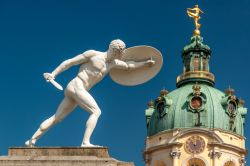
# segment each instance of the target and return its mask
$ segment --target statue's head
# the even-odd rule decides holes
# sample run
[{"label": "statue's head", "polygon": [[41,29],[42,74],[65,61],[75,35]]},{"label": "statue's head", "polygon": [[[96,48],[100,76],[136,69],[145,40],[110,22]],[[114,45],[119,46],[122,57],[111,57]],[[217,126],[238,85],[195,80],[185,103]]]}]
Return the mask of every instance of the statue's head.
[{"label": "statue's head", "polygon": [[195,5],[196,8],[198,8],[198,5]]},{"label": "statue's head", "polygon": [[110,42],[108,53],[112,56],[118,56],[122,55],[122,54],[126,47],[125,43],[121,40],[120,39],[116,39],[116,40],[111,41],[111,44]]}]

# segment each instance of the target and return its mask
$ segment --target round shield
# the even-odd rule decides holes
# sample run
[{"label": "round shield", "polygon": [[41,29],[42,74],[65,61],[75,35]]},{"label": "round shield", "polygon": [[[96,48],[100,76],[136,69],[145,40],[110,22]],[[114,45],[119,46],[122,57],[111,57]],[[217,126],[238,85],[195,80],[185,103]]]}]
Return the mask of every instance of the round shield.
[{"label": "round shield", "polygon": [[127,62],[131,61],[136,62],[141,62],[146,61],[151,59],[155,61],[155,64],[151,66],[147,65],[144,66],[136,69],[126,70],[119,69],[113,68],[109,73],[112,80],[119,84],[129,86],[138,85],[146,82],[151,79],[159,72],[161,68],[163,63],[163,59],[161,54],[159,50],[150,46],[134,46],[136,47],[132,47],[125,49],[122,59],[122,61]]}]

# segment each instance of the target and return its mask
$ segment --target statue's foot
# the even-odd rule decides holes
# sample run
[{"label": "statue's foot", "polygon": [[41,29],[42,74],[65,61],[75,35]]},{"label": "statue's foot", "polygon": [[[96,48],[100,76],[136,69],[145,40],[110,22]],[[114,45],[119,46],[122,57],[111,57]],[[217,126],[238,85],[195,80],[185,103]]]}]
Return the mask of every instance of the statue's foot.
[{"label": "statue's foot", "polygon": [[83,143],[82,142],[81,147],[94,147],[94,145],[90,143]]},{"label": "statue's foot", "polygon": [[29,147],[34,147],[35,143],[35,140],[30,139],[29,141],[28,139],[25,143],[26,146]]},{"label": "statue's foot", "polygon": [[82,142],[81,147],[102,147],[98,145],[94,145],[90,143],[83,143]]}]

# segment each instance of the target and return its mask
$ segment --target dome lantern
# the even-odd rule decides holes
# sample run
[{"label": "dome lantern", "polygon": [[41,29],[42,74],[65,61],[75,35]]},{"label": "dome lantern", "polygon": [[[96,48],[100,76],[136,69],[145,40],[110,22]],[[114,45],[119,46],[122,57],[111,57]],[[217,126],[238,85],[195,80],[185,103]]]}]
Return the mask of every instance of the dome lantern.
[{"label": "dome lantern", "polygon": [[187,83],[192,82],[203,82],[211,86],[214,86],[215,82],[215,78],[213,74],[209,72],[210,68],[209,67],[209,62],[211,54],[211,50],[209,46],[203,44],[203,38],[200,36],[192,36],[191,39],[191,43],[184,47],[183,51],[182,52],[182,57],[184,66],[183,73],[179,76],[177,78],[177,84],[176,82],[177,87],[179,87]]}]

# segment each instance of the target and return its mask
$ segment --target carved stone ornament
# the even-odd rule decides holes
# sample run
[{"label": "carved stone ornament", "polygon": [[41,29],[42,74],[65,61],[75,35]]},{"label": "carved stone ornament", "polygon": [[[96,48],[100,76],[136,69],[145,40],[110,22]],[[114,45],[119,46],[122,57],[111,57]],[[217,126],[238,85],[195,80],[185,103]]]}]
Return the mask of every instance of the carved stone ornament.
[{"label": "carved stone ornament", "polygon": [[169,153],[171,154],[170,155],[174,160],[174,158],[178,158],[179,159],[181,155],[181,152],[177,151],[173,151]]},{"label": "carved stone ornament", "polygon": [[146,165],[150,165],[152,160],[151,156],[150,156],[146,154],[144,154],[143,158],[144,156],[144,160],[146,164]]},{"label": "carved stone ornament", "polygon": [[213,159],[218,158],[219,159],[221,157],[222,153],[217,151],[211,150],[208,155],[209,155],[209,157]]},{"label": "carved stone ornament", "polygon": [[226,113],[229,117],[229,130],[233,131],[234,133],[236,130],[235,119],[238,113],[240,113],[241,112],[237,109],[240,109],[241,106],[242,108],[243,102],[237,98],[234,94],[234,90],[233,89],[229,87],[229,88],[225,90],[226,96],[224,96],[221,100],[221,104],[224,108]]},{"label": "carved stone ornament", "polygon": [[168,91],[164,89],[160,91],[160,95],[161,97],[165,97],[168,93]]},{"label": "carved stone ornament", "polygon": [[201,95],[201,91],[200,93],[201,86],[200,85],[196,83],[197,84],[193,85],[192,89],[193,87],[193,92],[194,96],[200,96]]},{"label": "carved stone ornament", "polygon": [[240,165],[243,166],[246,164],[246,160],[243,156],[243,158],[240,158],[239,161]]},{"label": "carved stone ornament", "polygon": [[230,96],[227,103],[226,108],[226,113],[228,114],[229,118],[229,130],[234,131],[236,131],[235,121],[235,117],[236,117],[238,111],[237,108],[238,110],[237,98],[234,96]]},{"label": "carved stone ornament", "polygon": [[152,100],[148,102],[148,107],[150,108],[154,108],[154,101]]},{"label": "carved stone ornament", "polygon": [[158,110],[157,114],[158,112],[158,118],[162,118],[167,114],[166,110],[167,112],[167,108],[165,107],[167,107],[166,102],[164,98],[160,99],[162,100],[157,100],[155,105],[156,107],[157,112]]},{"label": "carved stone ornament", "polygon": [[204,110],[205,110],[206,99],[206,95],[199,90],[201,90],[201,86],[199,84],[195,84],[194,86],[193,84],[192,90],[193,88],[193,93],[189,94],[188,98],[187,96],[188,110],[194,113],[201,112]]},{"label": "carved stone ornament", "polygon": [[190,93],[187,98],[187,108],[189,112],[196,113],[197,115],[197,122],[193,125],[197,127],[202,126],[201,118],[201,112],[205,110],[206,110],[206,105],[207,99],[205,94],[201,92],[201,87],[200,85],[196,83],[192,88],[193,89],[193,93]]},{"label": "carved stone ornament", "polygon": [[173,101],[172,103],[172,98],[171,100],[168,96],[167,98],[168,91],[164,89],[160,91],[160,96],[156,99],[154,104],[155,108],[157,111],[157,117],[159,118],[163,118],[167,113],[168,108],[172,105]]}]

